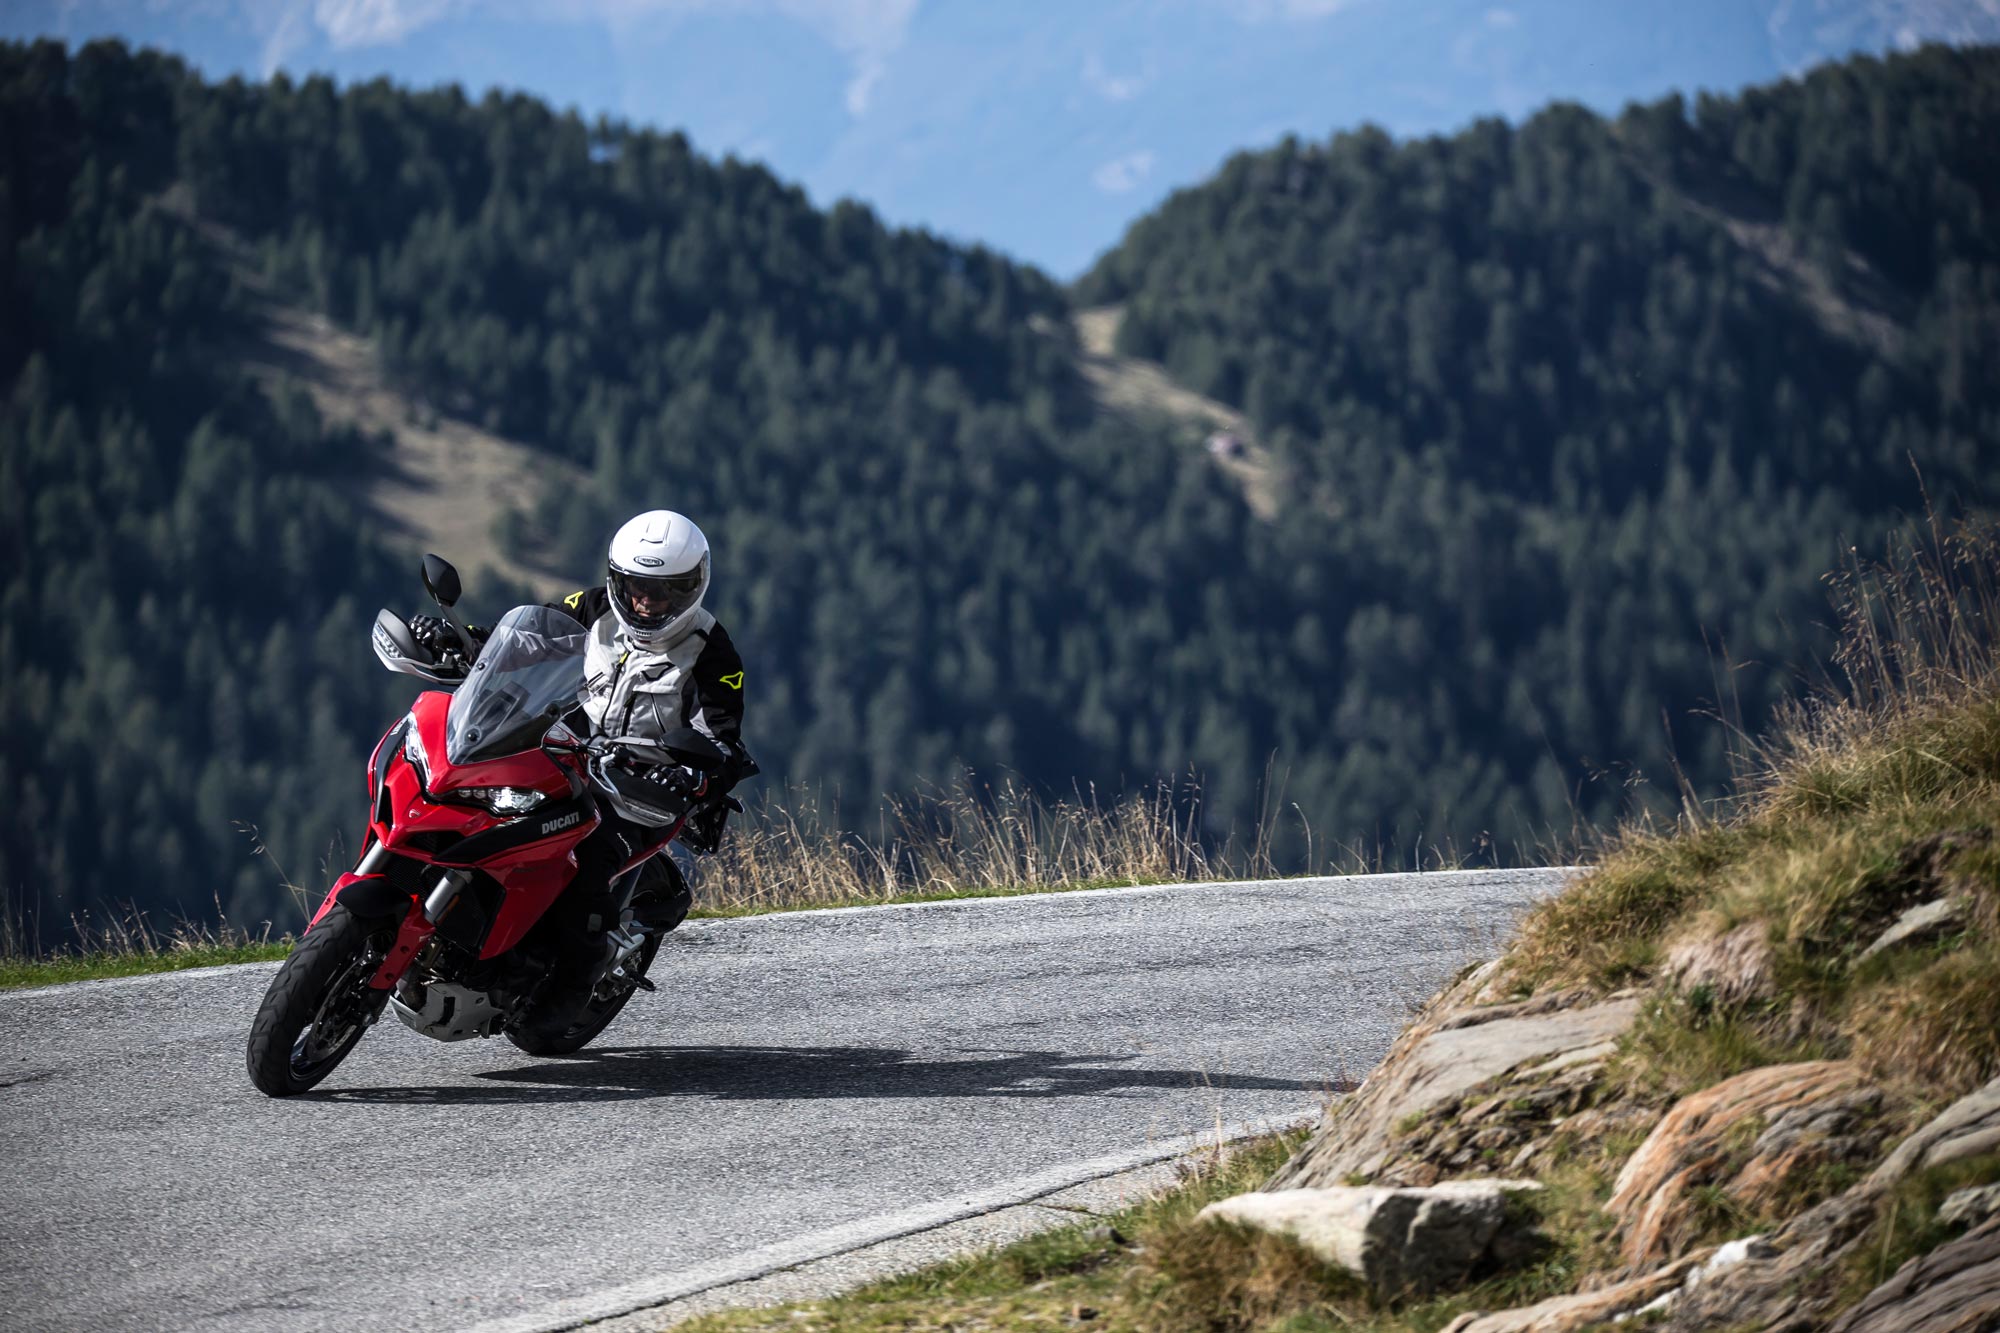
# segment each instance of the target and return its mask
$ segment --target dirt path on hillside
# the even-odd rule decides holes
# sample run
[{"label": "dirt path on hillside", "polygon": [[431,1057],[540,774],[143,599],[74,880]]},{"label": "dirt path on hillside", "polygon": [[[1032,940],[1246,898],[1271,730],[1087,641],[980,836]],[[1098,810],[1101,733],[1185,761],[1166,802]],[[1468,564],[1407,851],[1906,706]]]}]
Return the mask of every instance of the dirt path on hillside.
[{"label": "dirt path on hillside", "polygon": [[1082,372],[1101,408],[1128,415],[1166,415],[1200,428],[1210,439],[1219,434],[1233,437],[1238,443],[1235,453],[1210,453],[1214,464],[1238,483],[1251,510],[1266,521],[1275,515],[1278,503],[1275,470],[1269,451],[1255,441],[1249,420],[1233,408],[1177,384],[1157,362],[1118,354],[1115,350],[1116,334],[1124,313],[1121,306],[1110,305],[1079,311],[1074,318]]}]

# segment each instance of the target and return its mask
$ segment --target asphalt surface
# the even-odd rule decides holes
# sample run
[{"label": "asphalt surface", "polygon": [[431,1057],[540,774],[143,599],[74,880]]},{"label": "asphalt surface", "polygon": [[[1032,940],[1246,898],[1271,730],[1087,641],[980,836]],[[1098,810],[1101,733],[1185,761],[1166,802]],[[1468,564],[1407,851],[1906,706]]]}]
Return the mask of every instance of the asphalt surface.
[{"label": "asphalt surface", "polygon": [[278,1103],[254,1092],[243,1069],[243,1043],[272,965],[0,994],[0,1318],[13,1329],[555,1328],[962,1217],[1145,1160],[1218,1126],[1295,1120],[1372,1066],[1421,999],[1468,959],[1493,953],[1522,906],[1555,886],[1561,871],[1512,871],[1120,890],[690,923],[671,937],[651,972],[661,992],[637,997],[597,1046],[568,1059],[533,1060],[502,1040],[434,1044],[386,1017],[315,1094]]}]

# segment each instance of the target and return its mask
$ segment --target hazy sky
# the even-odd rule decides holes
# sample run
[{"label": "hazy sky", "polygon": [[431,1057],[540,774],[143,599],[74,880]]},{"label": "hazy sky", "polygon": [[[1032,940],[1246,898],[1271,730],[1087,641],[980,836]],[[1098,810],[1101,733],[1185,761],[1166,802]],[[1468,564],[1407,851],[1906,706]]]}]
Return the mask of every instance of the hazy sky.
[{"label": "hazy sky", "polygon": [[1558,97],[1606,109],[1675,89],[1728,89],[1781,77],[1827,57],[1941,40],[2000,40],[2000,0],[1152,0],[174,0],[10,0],[0,18],[0,36],[117,37],[178,51],[210,75],[327,72],[346,82],[383,75],[406,84],[500,85],[644,125],[684,129],[702,150],[759,159],[824,202],[853,195],[892,220],[987,243],[1069,279],[1173,188],[1202,180],[1234,149],[1267,145],[1289,132],[1314,140],[1370,120],[1402,135],[1451,130],[1481,115],[1521,116]]}]

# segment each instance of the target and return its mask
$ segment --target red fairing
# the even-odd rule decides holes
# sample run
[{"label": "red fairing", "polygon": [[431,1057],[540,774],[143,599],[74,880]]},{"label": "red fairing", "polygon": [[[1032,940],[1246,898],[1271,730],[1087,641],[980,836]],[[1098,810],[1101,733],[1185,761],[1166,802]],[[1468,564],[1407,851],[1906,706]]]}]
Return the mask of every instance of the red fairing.
[{"label": "red fairing", "polygon": [[[445,726],[452,696],[432,690],[419,696],[410,714],[430,766],[430,797],[415,769],[400,751],[390,758],[384,778],[389,822],[382,822],[383,805],[379,798],[370,832],[393,853],[424,862],[450,861],[450,851],[436,852],[430,849],[502,826],[517,817],[495,815],[476,806],[430,799],[477,787],[516,787],[543,791],[551,803],[571,797],[571,774],[549,754],[537,749],[456,766],[446,759]],[[598,827],[600,820],[592,805],[582,818],[543,838],[515,845],[477,862],[475,868],[498,881],[505,894],[480,953],[493,958],[517,945],[576,874],[575,848]]]},{"label": "red fairing", "polygon": [[398,734],[397,727],[391,727],[383,736],[371,752],[367,765],[366,779],[371,800],[375,794],[375,775],[378,771],[383,747],[389,744],[391,737]]},{"label": "red fairing", "polygon": [[[494,958],[517,945],[574,877],[577,865],[572,847],[552,853],[552,845],[560,840],[552,839],[522,849],[500,860],[516,864],[485,867],[501,882],[506,895],[481,951],[481,958]],[[595,829],[595,818],[587,826]]]}]

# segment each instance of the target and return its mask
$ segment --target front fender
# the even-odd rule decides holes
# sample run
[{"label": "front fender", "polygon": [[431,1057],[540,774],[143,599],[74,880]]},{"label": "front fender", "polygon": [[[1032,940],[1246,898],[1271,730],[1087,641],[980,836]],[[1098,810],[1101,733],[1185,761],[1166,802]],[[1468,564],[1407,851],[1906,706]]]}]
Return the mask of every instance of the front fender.
[{"label": "front fender", "polygon": [[414,895],[397,887],[384,875],[347,873],[341,876],[323,901],[308,927],[316,926],[337,901],[354,916],[364,919],[397,916],[406,911],[415,901]]},{"label": "front fender", "polygon": [[382,963],[368,983],[373,990],[391,989],[406,971],[415,954],[435,933],[435,925],[426,917],[414,895],[393,885],[384,875],[343,874],[328,894],[308,928],[308,932],[338,901],[353,915],[360,918],[396,918],[400,925]]}]

